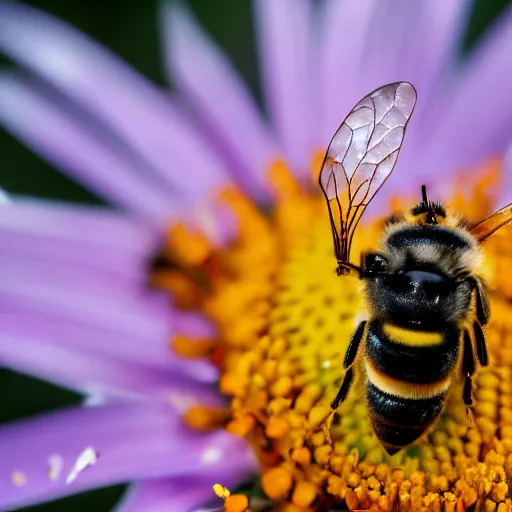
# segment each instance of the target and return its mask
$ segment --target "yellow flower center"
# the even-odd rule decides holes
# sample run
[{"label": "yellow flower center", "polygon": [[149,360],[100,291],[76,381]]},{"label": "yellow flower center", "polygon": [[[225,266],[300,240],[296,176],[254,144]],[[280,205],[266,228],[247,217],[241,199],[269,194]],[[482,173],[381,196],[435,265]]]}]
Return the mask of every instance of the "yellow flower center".
[{"label": "yellow flower center", "polygon": [[[185,357],[209,356],[221,369],[220,391],[231,398],[229,411],[194,406],[184,418],[194,428],[207,429],[222,426],[230,432],[248,438],[262,464],[261,487],[266,496],[285,510],[369,509],[376,511],[407,510],[460,511],[477,504],[477,510],[504,512],[511,509],[509,482],[512,478],[512,272],[512,240],[504,229],[484,244],[490,273],[500,276],[491,286],[492,320],[486,330],[491,365],[477,373],[473,424],[468,424],[460,384],[453,385],[443,415],[418,443],[389,457],[371,429],[365,400],[363,371],[358,371],[355,385],[329,425],[324,422],[343,377],[343,356],[365,303],[358,278],[348,276],[336,277],[331,233],[325,204],[314,184],[307,192],[301,189],[281,162],[274,165],[270,174],[276,199],[271,213],[264,213],[238,190],[223,190],[219,199],[230,206],[238,221],[238,238],[226,248],[212,248],[202,235],[176,225],[170,232],[164,254],[174,265],[154,272],[154,284],[170,289],[179,307],[200,310],[218,325],[218,340],[199,340],[177,335],[173,340],[173,349]],[[490,213],[489,194],[500,168],[495,162],[485,168],[471,185],[470,195],[454,197],[452,205],[475,221]],[[360,229],[353,251],[376,246],[381,226],[378,222]],[[402,197],[402,206],[411,206]]]}]

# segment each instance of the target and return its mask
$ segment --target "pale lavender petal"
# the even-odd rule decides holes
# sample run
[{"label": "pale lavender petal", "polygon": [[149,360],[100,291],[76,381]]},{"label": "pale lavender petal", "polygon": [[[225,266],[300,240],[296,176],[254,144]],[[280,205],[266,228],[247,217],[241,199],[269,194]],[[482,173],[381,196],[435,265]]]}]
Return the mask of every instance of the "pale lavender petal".
[{"label": "pale lavender petal", "polygon": [[158,312],[143,314],[144,310],[140,309],[136,303],[122,303],[107,297],[92,295],[68,288],[51,287],[51,283],[32,283],[21,280],[12,279],[0,282],[0,302],[2,306],[25,307],[46,314],[66,317],[71,321],[81,321],[88,324],[101,326],[112,329],[120,335],[136,334],[140,336],[149,338],[162,336],[165,325],[164,319],[158,319]]},{"label": "pale lavender petal", "polygon": [[[53,241],[62,239],[75,245],[79,244],[84,253],[96,245],[100,245],[104,250],[116,251],[116,257],[120,257],[122,253],[127,253],[141,261],[159,248],[162,238],[161,227],[145,222],[138,218],[126,216],[105,208],[84,206],[37,199],[16,197],[0,209],[0,236],[4,236],[8,233],[16,233],[28,237],[44,236]],[[90,260],[92,265],[101,265],[101,261],[86,256],[82,261]],[[37,251],[40,245],[34,240],[32,251]]]},{"label": "pale lavender petal", "polygon": [[[94,256],[101,263],[112,250],[132,254],[154,248],[154,239],[137,224],[116,218],[114,214],[84,208],[80,210],[62,206],[53,207],[44,202],[12,203],[2,207],[3,213],[0,217],[0,238],[3,249],[0,253],[0,296],[3,333],[16,338],[36,339],[40,342],[65,347],[64,352],[75,349],[96,358],[102,355],[132,365],[152,365],[157,372],[168,371],[174,379],[181,377],[209,383],[217,379],[217,371],[209,364],[200,360],[185,361],[171,351],[169,341],[173,332],[182,332],[184,321],[175,326],[170,300],[160,293],[149,289],[147,283],[149,254],[139,255],[138,267],[129,268],[127,272],[117,272],[115,258],[111,268],[106,268],[90,260],[91,247],[95,248]],[[51,247],[57,239],[69,247],[78,245],[86,258],[70,259],[55,251],[49,255],[40,251],[40,247]],[[30,365],[35,364],[34,371],[40,367],[37,353],[26,351],[21,359],[23,371],[30,370]],[[16,232],[19,240],[25,238],[25,243],[12,245],[12,239],[5,235],[10,231]],[[33,230],[39,230],[40,236],[34,239]],[[78,376],[75,385],[80,386],[81,380]]]},{"label": "pale lavender petal", "polygon": [[[471,0],[433,0],[426,2],[417,2],[421,9],[415,19],[408,21],[412,29],[408,33],[403,45],[398,65],[398,71],[409,77],[422,95],[433,94],[443,83],[443,74],[448,75],[456,70],[457,53],[461,50],[460,46],[464,31],[471,13],[472,4]],[[421,66],[417,65],[421,59]]]},{"label": "pale lavender petal", "polygon": [[214,338],[217,333],[215,326],[204,316],[197,313],[180,310],[176,310],[173,314],[173,325],[175,332],[198,338]]},{"label": "pale lavender petal", "polygon": [[[130,314],[137,310],[151,321],[158,320],[163,324],[169,320],[165,303],[147,288],[150,261],[159,244],[159,236],[151,230],[146,230],[143,224],[120,218],[114,214],[86,208],[79,209],[43,202],[19,202],[14,201],[3,206],[0,218],[0,236],[4,250],[0,256],[5,266],[2,291],[4,295],[29,298],[27,304],[36,304],[42,300],[42,309],[51,309],[51,304],[63,303],[66,309],[77,310],[84,309],[92,320],[105,318],[112,323],[116,321],[115,314]],[[74,252],[45,251],[40,249],[51,247],[56,241],[59,249],[65,245],[79,249]],[[163,332],[153,330],[144,319],[140,325],[142,335],[149,336]],[[117,272],[115,259],[125,253],[131,255],[131,261],[125,258],[116,263],[126,266],[125,272]],[[8,269],[22,273],[26,272],[30,275],[26,281],[8,275]],[[54,298],[45,305],[45,297],[54,291]],[[104,303],[103,308],[114,313],[113,318],[107,311],[101,312],[100,302]],[[90,304],[91,296],[96,296],[98,304]],[[103,263],[104,258],[111,263],[110,267]],[[136,322],[129,326],[132,330],[137,326]],[[74,303],[69,302],[75,296]]]},{"label": "pale lavender petal", "polygon": [[240,474],[238,464],[233,467],[228,466],[220,470],[201,472],[193,476],[186,476],[170,479],[156,479],[135,484],[129,491],[126,497],[114,512],[186,512],[195,510],[202,505],[209,503],[217,506],[210,510],[222,510],[222,501],[214,495],[212,487],[215,483],[220,483],[230,489],[236,488],[250,474],[250,470]]},{"label": "pale lavender petal", "polygon": [[35,151],[46,157],[53,163],[66,169],[71,176],[95,190],[111,201],[151,220],[160,222],[172,213],[171,194],[145,179],[141,169],[136,169],[130,160],[120,153],[107,146],[85,123],[81,123],[79,118],[50,101],[36,88],[30,85],[24,80],[12,74],[2,73],[0,77],[0,123],[29,145]]},{"label": "pale lavender petal", "polygon": [[[139,364],[150,365],[159,371],[165,370],[174,376],[189,377],[199,381],[214,382],[219,374],[210,364],[200,360],[184,360],[172,351],[170,341],[173,332],[188,333],[179,326],[173,326],[173,312],[169,304],[158,304],[152,301],[130,304],[129,300],[107,299],[100,294],[90,293],[75,294],[73,281],[59,283],[62,276],[45,272],[43,267],[43,275],[33,274],[29,271],[15,274],[13,279],[8,267],[0,270],[2,281],[0,288],[2,333],[24,338],[36,337],[41,343],[63,346],[68,350],[90,353],[98,357],[103,355],[135,365]],[[34,352],[23,357],[27,363],[38,357]]]},{"label": "pale lavender petal", "polygon": [[361,71],[366,44],[371,38],[371,25],[372,17],[377,5],[377,0],[340,1],[336,0],[325,0],[321,8],[320,17],[318,24],[317,47],[318,54],[313,68],[313,72],[317,78],[314,83],[315,89],[314,94],[318,97],[320,102],[317,133],[319,149],[325,149],[335,132],[351,109],[360,99],[371,91],[364,89],[358,81]]},{"label": "pale lavender petal", "polygon": [[225,144],[229,153],[239,164],[231,171],[238,182],[250,193],[258,198],[265,198],[268,193],[266,189],[265,174],[269,166],[278,155],[268,129],[265,125],[250,94],[226,57],[215,44],[202,30],[184,7],[176,2],[166,1],[164,5],[163,21],[164,25],[165,49],[167,56],[167,65],[170,74],[197,112],[207,124]]},{"label": "pale lavender petal", "polygon": [[[80,350],[76,347],[68,348],[65,344],[57,345],[37,334],[18,336],[0,332],[0,364],[17,370],[83,393],[123,399],[145,399],[171,402],[182,409],[199,401],[218,406],[223,401],[211,385],[202,383],[155,366],[123,360],[87,350]],[[189,364],[185,359],[183,365]]]},{"label": "pale lavender petal", "polygon": [[[369,27],[369,34],[360,68],[360,84],[370,91],[384,84],[399,81],[409,81],[420,87],[416,82],[416,70],[418,66],[410,68],[406,66],[409,41],[417,30],[423,15],[423,2],[409,2],[405,0],[386,0],[375,5],[371,23]],[[427,51],[428,47],[424,46],[423,51]]]},{"label": "pale lavender petal", "polygon": [[105,275],[119,282],[123,279],[127,282],[142,288],[146,286],[150,261],[159,250],[163,239],[162,234],[154,226],[107,209],[86,207],[32,199],[16,198],[9,203],[1,206],[0,215],[0,238],[6,257],[20,255],[47,262],[57,262],[70,266],[76,266],[87,271]]},{"label": "pale lavender petal", "polygon": [[[114,512],[187,512],[193,510],[215,498],[210,481],[203,479],[199,476],[184,476],[179,478],[167,479],[156,479],[135,484],[129,491],[127,495]],[[217,498],[221,506],[222,501]]]},{"label": "pale lavender petal", "polygon": [[478,46],[466,61],[444,96],[432,110],[422,129],[426,135],[423,141],[423,152],[417,155],[418,170],[426,175],[431,172],[432,186],[439,185],[437,177],[448,170],[461,171],[477,166],[487,158],[503,154],[510,142],[510,131],[512,127],[512,104],[510,100],[510,91],[512,87],[512,74],[510,70],[510,56],[512,52],[512,9],[511,8],[491,27]]},{"label": "pale lavender petal", "polygon": [[[228,468],[239,472],[242,479],[254,470],[255,465],[253,456],[246,442],[222,431],[207,435],[196,433],[186,428],[171,407],[156,403],[99,406],[73,410],[9,425],[0,428],[0,508],[4,509],[52,499],[86,489],[146,478],[158,478],[217,471],[221,474]],[[92,447],[99,455],[97,463],[83,471],[72,484],[66,485],[66,479],[78,456],[88,447]],[[48,458],[59,455],[63,464],[62,471],[57,479],[51,480],[48,475]],[[24,474],[26,485],[16,486],[13,482],[13,473]]]},{"label": "pale lavender petal", "polygon": [[[164,180],[194,198],[202,196],[214,186],[222,186],[228,183],[223,167],[202,136],[178,110],[174,108],[168,97],[108,51],[71,27],[33,8],[12,2],[0,4],[0,50],[31,69],[62,90],[70,97],[99,117],[127,142],[139,151]],[[60,162],[67,169],[66,162]]]},{"label": "pale lavender petal", "polygon": [[[323,6],[320,26],[318,92],[322,103],[321,114],[322,137],[326,140],[330,138],[346,114],[361,97],[383,84],[398,81],[411,81],[418,91],[418,102],[415,117],[422,116],[423,107],[429,108],[443,84],[443,72],[448,73],[453,66],[460,35],[470,13],[469,0],[434,0],[427,2],[408,2],[404,0],[388,0],[384,2],[365,0],[358,2],[326,0]],[[431,35],[435,27],[435,38]]]},{"label": "pale lavender petal", "polygon": [[260,59],[265,94],[270,115],[288,160],[296,172],[304,173],[309,177],[311,159],[315,149],[312,140],[312,116],[313,103],[312,84],[315,79],[312,73],[312,6],[310,0],[255,0],[253,4],[255,9],[256,26],[260,51]]},{"label": "pale lavender petal", "polygon": [[[106,357],[133,366],[141,365],[151,367],[157,372],[171,375],[174,380],[179,378],[211,383],[217,380],[218,372],[214,366],[200,359],[184,359],[173,352],[169,342],[170,334],[167,328],[160,338],[120,334],[114,329],[108,329],[103,326],[92,326],[80,321],[70,321],[65,315],[59,316],[57,311],[53,316],[29,308],[5,304],[0,312],[2,333],[16,338],[37,339],[39,343],[44,343],[58,347],[64,347],[67,351],[76,350],[78,354],[85,353],[97,358]],[[20,359],[28,366],[39,356],[33,353],[24,353]],[[39,361],[34,362],[39,368]],[[9,346],[5,350],[10,351]]]}]

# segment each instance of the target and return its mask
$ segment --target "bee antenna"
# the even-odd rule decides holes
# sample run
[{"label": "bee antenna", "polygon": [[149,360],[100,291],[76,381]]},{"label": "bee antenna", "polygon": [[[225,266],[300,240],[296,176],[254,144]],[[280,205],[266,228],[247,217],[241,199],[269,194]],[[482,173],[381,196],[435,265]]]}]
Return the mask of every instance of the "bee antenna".
[{"label": "bee antenna", "polygon": [[426,185],[422,185],[421,188],[422,196],[422,200],[424,204],[428,204],[428,200],[427,195]]}]

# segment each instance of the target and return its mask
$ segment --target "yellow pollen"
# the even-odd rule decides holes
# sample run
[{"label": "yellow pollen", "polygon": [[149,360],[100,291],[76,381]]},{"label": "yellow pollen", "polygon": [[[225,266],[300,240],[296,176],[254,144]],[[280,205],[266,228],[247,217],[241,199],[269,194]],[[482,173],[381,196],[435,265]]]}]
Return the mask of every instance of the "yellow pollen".
[{"label": "yellow pollen", "polygon": [[300,193],[300,187],[289,170],[286,164],[283,160],[277,160],[270,165],[268,173],[268,181],[271,188],[279,197],[294,196]]},{"label": "yellow pollen", "polygon": [[214,493],[220,498],[224,500],[224,512],[244,512],[248,510],[249,502],[247,496],[239,494],[232,494],[227,488],[220,484],[214,484],[213,489]]},{"label": "yellow pollen", "polygon": [[291,471],[282,467],[274,467],[264,472],[261,479],[261,483],[264,491],[269,498],[278,500],[286,497],[290,491],[293,483],[293,479]]},{"label": "yellow pollen", "polygon": [[[374,512],[411,511],[463,511],[469,509],[504,512],[512,510],[510,483],[512,479],[512,313],[512,236],[504,229],[484,244],[489,275],[499,275],[499,279],[490,282],[492,317],[485,331],[488,342],[490,365],[474,375],[474,425],[468,425],[459,375],[453,375],[444,411],[437,422],[418,442],[390,457],[383,449],[370,424],[365,398],[364,364],[355,363],[355,381],[348,396],[334,415],[329,407],[344,377],[343,360],[350,337],[361,318],[367,313],[359,279],[351,276],[336,277],[331,232],[325,204],[316,185],[297,184],[282,160],[269,167],[268,178],[275,191],[276,202],[272,211],[266,214],[235,188],[222,191],[218,200],[231,208],[238,225],[237,238],[229,247],[211,247],[199,234],[173,230],[166,254],[177,265],[155,271],[154,283],[171,291],[178,307],[200,311],[216,324],[219,333],[215,340],[194,340],[178,335],[172,341],[173,350],[186,357],[210,357],[221,370],[219,390],[231,400],[229,411],[195,407],[184,416],[188,424],[199,429],[219,427],[247,439],[261,462],[261,490],[281,511],[370,510]],[[485,217],[493,209],[487,193],[498,183],[499,163],[493,162],[464,182],[465,196],[455,194],[452,204],[472,221]],[[360,228],[352,249],[354,254],[376,246],[383,225],[380,221]],[[405,344],[435,345],[441,341],[436,333],[420,332],[411,340],[396,326],[386,325],[387,335]],[[236,495],[225,494],[218,494],[234,512],[249,505]],[[312,164],[315,182],[321,159],[318,155]],[[402,207],[411,207],[418,199],[401,198]]]},{"label": "yellow pollen", "polygon": [[210,245],[205,236],[198,232],[193,232],[188,228],[182,224],[177,224],[172,227],[168,236],[168,243],[165,251],[169,251],[177,261],[190,265],[197,265],[204,262],[208,258],[211,249]]},{"label": "yellow pollen", "polygon": [[206,431],[215,429],[225,424],[229,417],[229,411],[223,408],[218,408],[202,406],[192,406],[185,414],[184,417],[185,422],[188,426],[197,430]]},{"label": "yellow pollen", "polygon": [[230,492],[227,488],[220,484],[214,484],[213,486],[213,490],[216,495],[220,498],[225,499],[230,496]]},{"label": "yellow pollen", "polygon": [[243,437],[247,435],[254,427],[256,422],[254,416],[240,412],[235,414],[233,419],[226,425],[226,430],[231,433]]},{"label": "yellow pollen", "polygon": [[189,337],[181,335],[177,335],[173,337],[171,344],[174,352],[184,357],[191,358],[196,358],[203,357],[211,353],[217,344],[214,340],[202,339],[192,339]]},{"label": "yellow pollen", "polygon": [[225,499],[224,508],[225,512],[243,512],[248,509],[249,503],[247,496],[240,494],[234,494],[236,495],[231,495]]},{"label": "yellow pollen", "polygon": [[320,173],[324,159],[325,155],[325,149],[323,149],[314,153],[312,157],[311,164],[311,175],[313,183],[318,183]]}]

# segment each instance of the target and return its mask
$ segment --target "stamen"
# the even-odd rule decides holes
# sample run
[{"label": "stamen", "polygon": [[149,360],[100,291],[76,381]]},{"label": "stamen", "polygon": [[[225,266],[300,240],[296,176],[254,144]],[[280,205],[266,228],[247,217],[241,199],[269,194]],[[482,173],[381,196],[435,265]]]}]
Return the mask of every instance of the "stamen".
[{"label": "stamen", "polygon": [[225,408],[215,407],[209,407],[197,405],[188,409],[184,416],[184,420],[188,426],[197,430],[208,431],[221,427],[229,418],[229,410]]}]

